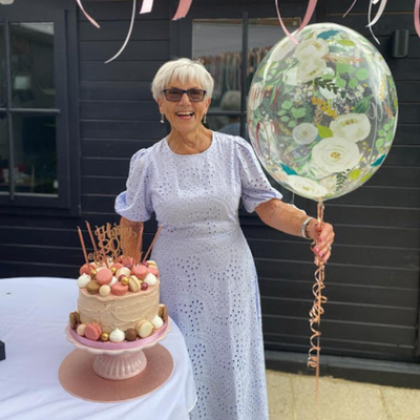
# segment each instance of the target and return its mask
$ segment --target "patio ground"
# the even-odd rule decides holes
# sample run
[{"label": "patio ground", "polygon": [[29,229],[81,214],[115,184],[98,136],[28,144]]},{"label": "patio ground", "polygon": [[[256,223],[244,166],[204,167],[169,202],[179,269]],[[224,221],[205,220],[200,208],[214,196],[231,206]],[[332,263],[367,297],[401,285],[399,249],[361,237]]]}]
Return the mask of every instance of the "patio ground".
[{"label": "patio ground", "polygon": [[354,382],[326,377],[320,377],[318,407],[315,398],[315,377],[291,374],[267,370],[267,378],[270,415],[270,420],[420,420],[420,390],[390,387],[372,384]]}]

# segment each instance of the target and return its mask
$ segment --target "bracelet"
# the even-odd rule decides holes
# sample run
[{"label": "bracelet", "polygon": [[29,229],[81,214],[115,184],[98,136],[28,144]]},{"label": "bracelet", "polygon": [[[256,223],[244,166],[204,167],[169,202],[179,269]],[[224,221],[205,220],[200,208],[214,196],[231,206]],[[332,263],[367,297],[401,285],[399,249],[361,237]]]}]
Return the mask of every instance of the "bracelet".
[{"label": "bracelet", "polygon": [[306,228],[309,223],[313,218],[312,217],[308,217],[302,224],[301,229],[301,236],[306,239],[312,239],[306,235]]}]

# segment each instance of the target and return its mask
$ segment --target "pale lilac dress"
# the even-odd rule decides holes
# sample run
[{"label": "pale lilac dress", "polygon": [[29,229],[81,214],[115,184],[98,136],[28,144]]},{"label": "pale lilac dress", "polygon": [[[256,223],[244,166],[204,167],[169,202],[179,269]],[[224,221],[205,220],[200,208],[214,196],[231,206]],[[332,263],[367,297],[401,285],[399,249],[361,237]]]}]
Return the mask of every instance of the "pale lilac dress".
[{"label": "pale lilac dress", "polygon": [[214,132],[211,146],[201,154],[181,155],[172,152],[165,139],[146,149],[140,150],[132,157],[126,191],[117,196],[115,207],[117,213],[133,221],[147,221],[155,211],[158,224],[164,226],[153,248],[152,259],[157,260],[161,281],[161,301],[167,305],[168,311],[184,335],[193,367],[198,400],[190,418],[194,420],[268,420],[268,413],[259,290],[253,257],[239,224],[238,211],[241,199],[247,211],[252,212],[260,204],[274,198],[281,198],[281,194],[272,188],[265,176],[250,145],[242,138]]}]

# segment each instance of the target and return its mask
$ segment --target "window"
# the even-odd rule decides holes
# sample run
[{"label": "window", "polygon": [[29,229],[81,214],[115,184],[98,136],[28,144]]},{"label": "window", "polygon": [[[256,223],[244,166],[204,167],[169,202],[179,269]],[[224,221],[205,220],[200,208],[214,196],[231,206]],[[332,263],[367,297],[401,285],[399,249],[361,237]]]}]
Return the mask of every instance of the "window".
[{"label": "window", "polygon": [[[78,190],[78,165],[73,165],[78,154],[77,130],[70,130],[71,102],[69,90],[74,89],[75,77],[69,77],[68,66],[68,53],[75,41],[69,42],[67,24],[70,15],[63,9],[56,7],[39,7],[29,12],[12,4],[11,6],[1,6],[0,13],[0,203],[3,212],[11,208],[46,208],[67,209],[67,214],[78,211],[79,205]],[[70,58],[77,61],[77,55]]]},{"label": "window", "polygon": [[[194,19],[192,25],[193,36],[192,55],[193,59],[201,61],[212,75],[215,82],[215,86],[212,100],[207,119],[207,124],[209,128],[229,134],[239,135],[249,141],[246,124],[247,118],[247,99],[249,90],[254,74],[264,57],[279,40],[284,36],[277,18],[260,18],[248,19],[248,13],[244,11],[242,19]],[[292,201],[292,193],[282,187],[267,174],[272,184],[283,193],[286,201]],[[283,20],[290,31],[296,30],[300,24],[300,18],[291,18]]]}]

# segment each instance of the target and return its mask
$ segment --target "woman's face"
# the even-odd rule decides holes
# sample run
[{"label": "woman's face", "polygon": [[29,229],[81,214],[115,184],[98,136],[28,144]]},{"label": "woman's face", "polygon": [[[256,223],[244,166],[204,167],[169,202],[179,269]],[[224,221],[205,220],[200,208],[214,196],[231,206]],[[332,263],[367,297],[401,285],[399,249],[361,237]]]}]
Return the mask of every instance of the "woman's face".
[{"label": "woman's face", "polygon": [[[206,95],[202,102],[192,102],[186,93],[182,95],[181,99],[179,101],[175,102],[168,101],[162,92],[162,96],[158,100],[160,113],[164,113],[171,126],[171,128],[184,133],[193,132],[202,126],[202,121],[207,111],[210,104],[210,100]],[[170,82],[164,89],[180,89],[182,90],[197,89],[203,90],[202,85],[195,81],[193,81],[182,83],[177,79]]]}]

